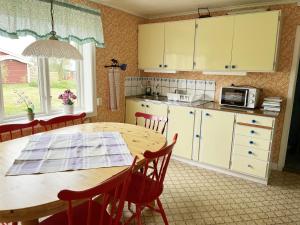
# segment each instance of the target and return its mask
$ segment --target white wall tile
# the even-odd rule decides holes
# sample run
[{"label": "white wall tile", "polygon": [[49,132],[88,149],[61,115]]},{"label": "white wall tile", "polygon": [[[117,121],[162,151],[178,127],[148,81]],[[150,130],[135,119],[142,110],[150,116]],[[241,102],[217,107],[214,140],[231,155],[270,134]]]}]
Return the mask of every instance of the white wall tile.
[{"label": "white wall tile", "polygon": [[215,91],[207,91],[206,89],[205,94],[205,100],[210,101],[214,101],[215,93]]},{"label": "white wall tile", "polygon": [[170,79],[170,82],[169,80],[170,83],[169,82],[171,89],[172,88],[177,88],[177,79]]},{"label": "white wall tile", "polygon": [[190,89],[195,89],[196,87],[196,81],[194,80],[187,80],[187,88]]},{"label": "white wall tile", "polygon": [[205,83],[207,83],[203,80],[196,80],[196,89],[199,90],[205,90]]},{"label": "white wall tile", "polygon": [[188,87],[187,92],[187,94],[190,95],[195,95],[196,91],[195,93],[195,89],[189,89]]},{"label": "white wall tile", "polygon": [[216,87],[215,86],[215,81],[206,81],[205,90],[215,91]]},{"label": "white wall tile", "polygon": [[167,78],[163,78],[162,81],[161,85],[164,87],[169,87],[170,86],[169,79]]},{"label": "white wall tile", "polygon": [[164,85],[161,89],[161,95],[166,96],[168,95],[166,94],[170,92],[170,88],[168,87],[164,87]]},{"label": "white wall tile", "polygon": [[174,87],[170,87],[169,91],[171,92],[169,93],[176,93],[174,92],[178,89]]},{"label": "white wall tile", "polygon": [[187,88],[187,80],[183,79],[178,79],[178,84],[177,85],[178,89],[183,89],[183,90]]}]

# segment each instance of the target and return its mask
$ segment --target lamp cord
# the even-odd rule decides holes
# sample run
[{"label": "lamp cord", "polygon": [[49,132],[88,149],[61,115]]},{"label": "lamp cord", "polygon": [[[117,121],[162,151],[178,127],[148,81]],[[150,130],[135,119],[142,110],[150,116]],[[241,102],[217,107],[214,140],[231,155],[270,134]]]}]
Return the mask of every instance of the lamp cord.
[{"label": "lamp cord", "polygon": [[54,30],[54,11],[53,4],[54,0],[51,0],[51,9],[50,10],[51,14],[51,18],[52,32],[56,32]]}]

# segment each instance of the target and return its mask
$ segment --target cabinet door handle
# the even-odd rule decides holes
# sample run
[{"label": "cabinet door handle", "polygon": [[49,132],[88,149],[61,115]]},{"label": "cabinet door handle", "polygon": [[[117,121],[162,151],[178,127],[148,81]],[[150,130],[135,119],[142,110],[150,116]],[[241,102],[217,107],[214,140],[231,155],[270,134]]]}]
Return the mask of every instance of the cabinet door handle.
[{"label": "cabinet door handle", "polygon": [[249,145],[250,143],[251,145],[255,143],[253,141],[249,141]]},{"label": "cabinet door handle", "polygon": [[236,65],[232,65],[232,69],[235,69],[236,67]]},{"label": "cabinet door handle", "polygon": [[149,108],[149,105],[146,105],[147,108]]},{"label": "cabinet door handle", "polygon": [[206,116],[210,116],[210,114],[209,113],[205,113]]},{"label": "cabinet door handle", "polygon": [[228,69],[230,67],[227,65],[225,65],[225,69]]},{"label": "cabinet door handle", "polygon": [[248,163],[248,168],[253,168],[253,166],[249,164]]},{"label": "cabinet door handle", "polygon": [[143,107],[146,105],[142,104],[140,105]]},{"label": "cabinet door handle", "polygon": [[193,114],[193,111],[188,112],[191,114]]},{"label": "cabinet door handle", "polygon": [[252,151],[248,151],[249,156],[250,155],[253,155],[253,152]]},{"label": "cabinet door handle", "polygon": [[255,131],[253,130],[250,131],[251,134],[255,134]]},{"label": "cabinet door handle", "polygon": [[257,121],[256,120],[252,120],[252,123],[256,123]]},{"label": "cabinet door handle", "polygon": [[169,67],[167,66],[169,65],[164,65],[165,68]]},{"label": "cabinet door handle", "polygon": [[162,66],[162,64],[159,64],[160,69]]},{"label": "cabinet door handle", "polygon": [[200,135],[198,134],[197,133],[196,138],[200,138]]}]

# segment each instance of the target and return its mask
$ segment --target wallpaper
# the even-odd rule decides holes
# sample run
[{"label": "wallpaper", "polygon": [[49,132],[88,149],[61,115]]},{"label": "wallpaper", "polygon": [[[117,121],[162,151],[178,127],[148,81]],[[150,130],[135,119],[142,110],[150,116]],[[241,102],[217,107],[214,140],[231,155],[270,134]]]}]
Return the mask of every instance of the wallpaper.
[{"label": "wallpaper", "polygon": [[[106,6],[85,0],[72,0],[73,2],[82,3],[92,7],[101,9],[104,33],[105,48],[98,48],[96,53],[97,81],[97,96],[102,98],[102,105],[98,107],[98,112],[97,117],[92,119],[94,121],[111,121],[124,122],[124,117],[125,100],[124,93],[124,80],[126,76],[140,76],[137,67],[137,63],[138,59],[137,54],[137,25],[143,23],[159,22],[186,19],[197,18],[197,14],[151,20],[146,20]],[[216,100],[217,102],[221,86],[233,84],[240,85],[251,85],[263,89],[263,94],[261,98],[268,96],[281,96],[286,98],[288,90],[289,76],[292,60],[294,43],[296,31],[296,27],[300,22],[300,8],[293,4],[288,5],[279,5],[271,7],[271,11],[281,9],[283,17],[282,20],[280,45],[279,50],[279,61],[278,68],[276,73],[251,73],[246,76],[226,76],[204,75],[200,72],[179,72],[175,74],[160,74],[142,73],[141,76],[155,76],[173,78],[191,79],[212,80],[216,80]],[[103,66],[110,63],[111,58],[116,58],[122,63],[128,64],[127,70],[122,73],[121,85],[120,110],[115,112],[108,111],[108,87],[107,70]],[[283,104],[282,111],[277,121],[277,125],[274,142],[272,161],[276,163],[279,157],[280,146],[285,108],[285,104]],[[227,12],[218,12],[213,15],[222,15]]]},{"label": "wallpaper", "polygon": [[[239,85],[249,85],[264,89],[261,97],[261,101],[266,96],[280,96],[286,98],[288,92],[289,78],[293,56],[296,27],[300,22],[300,8],[293,4],[287,5],[279,5],[270,7],[271,10],[275,10],[282,9],[281,38],[280,40],[277,73],[250,73],[246,76],[230,76],[208,75],[204,75],[200,72],[180,72],[173,74],[143,73],[142,76],[155,76],[173,78],[211,80],[216,80],[216,88],[215,101],[219,101],[220,90],[222,86],[227,86],[232,84]],[[277,124],[272,154],[272,162],[277,163],[279,158],[280,146],[283,126],[285,107],[285,102],[282,107],[282,111],[277,120]],[[149,20],[148,23],[153,22],[160,22],[187,19],[197,18],[198,15],[187,15],[183,16]],[[219,12],[214,15],[222,15],[227,12]]]}]

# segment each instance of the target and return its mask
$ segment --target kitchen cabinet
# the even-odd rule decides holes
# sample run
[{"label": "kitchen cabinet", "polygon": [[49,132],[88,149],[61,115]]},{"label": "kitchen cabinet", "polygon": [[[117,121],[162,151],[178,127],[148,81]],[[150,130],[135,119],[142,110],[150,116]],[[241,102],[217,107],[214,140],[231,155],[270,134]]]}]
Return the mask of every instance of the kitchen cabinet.
[{"label": "kitchen cabinet", "polygon": [[195,70],[208,71],[221,71],[230,72],[228,71],[245,72],[257,71],[264,72],[271,72],[275,71],[280,22],[280,11],[271,11],[267,12],[259,12],[250,14],[232,15],[201,19],[196,20],[197,25],[195,43]]},{"label": "kitchen cabinet", "polygon": [[139,25],[138,38],[138,65],[139,69],[179,70],[187,71],[193,69],[194,42],[195,32],[195,20],[182,20],[184,21],[179,21],[163,23],[156,23]]},{"label": "kitchen cabinet", "polygon": [[[126,109],[125,122],[131,124],[136,124],[135,113],[137,112],[141,112],[154,115],[167,117],[168,111],[168,107],[166,104],[143,101],[132,99],[127,99],[126,102]],[[143,126],[144,126],[144,120],[140,119],[139,121],[138,119],[138,125]]]},{"label": "kitchen cabinet", "polygon": [[169,22],[165,23],[165,37],[164,68],[171,70],[186,71],[193,70],[194,41],[195,35],[195,20],[182,20],[184,21]]},{"label": "kitchen cabinet", "polygon": [[274,118],[251,115],[238,114],[236,120],[233,147],[231,169],[233,171],[268,180],[269,167],[270,167],[271,152],[272,142],[274,130],[275,120]]},{"label": "kitchen cabinet", "polygon": [[139,25],[138,30],[138,63],[139,69],[159,69],[163,67],[164,53],[164,31],[165,33],[164,23],[154,23],[150,24],[147,24]]},{"label": "kitchen cabinet", "polygon": [[232,52],[232,59],[231,66],[232,70],[245,71],[275,71],[278,36],[279,25],[280,11],[271,11],[269,12],[260,12],[251,14],[239,15],[235,16],[235,27]]},{"label": "kitchen cabinet", "polygon": [[194,117],[195,111],[193,108],[189,107],[177,106],[171,105],[169,106],[168,121],[168,143],[172,143],[172,139],[175,133],[178,133],[178,139],[176,145],[174,146],[173,153],[176,157],[177,156],[187,159],[192,159],[193,139],[194,129]]},{"label": "kitchen cabinet", "polygon": [[229,169],[231,153],[234,122],[235,117],[233,113],[225,112],[221,111],[203,110],[202,115],[201,135],[200,148],[200,156],[199,161],[205,163],[222,168]]},{"label": "kitchen cabinet", "polygon": [[195,109],[195,113],[194,130],[193,145],[192,160],[197,161],[199,161],[199,152],[200,146],[201,130],[202,112],[202,110],[200,109]]},{"label": "kitchen cabinet", "polygon": [[233,38],[234,22],[234,16],[222,16],[220,17],[216,17],[201,19],[196,20],[197,31],[195,41],[195,59],[194,57],[195,65],[195,70],[206,71],[222,71],[230,69],[231,60],[232,42]]}]

